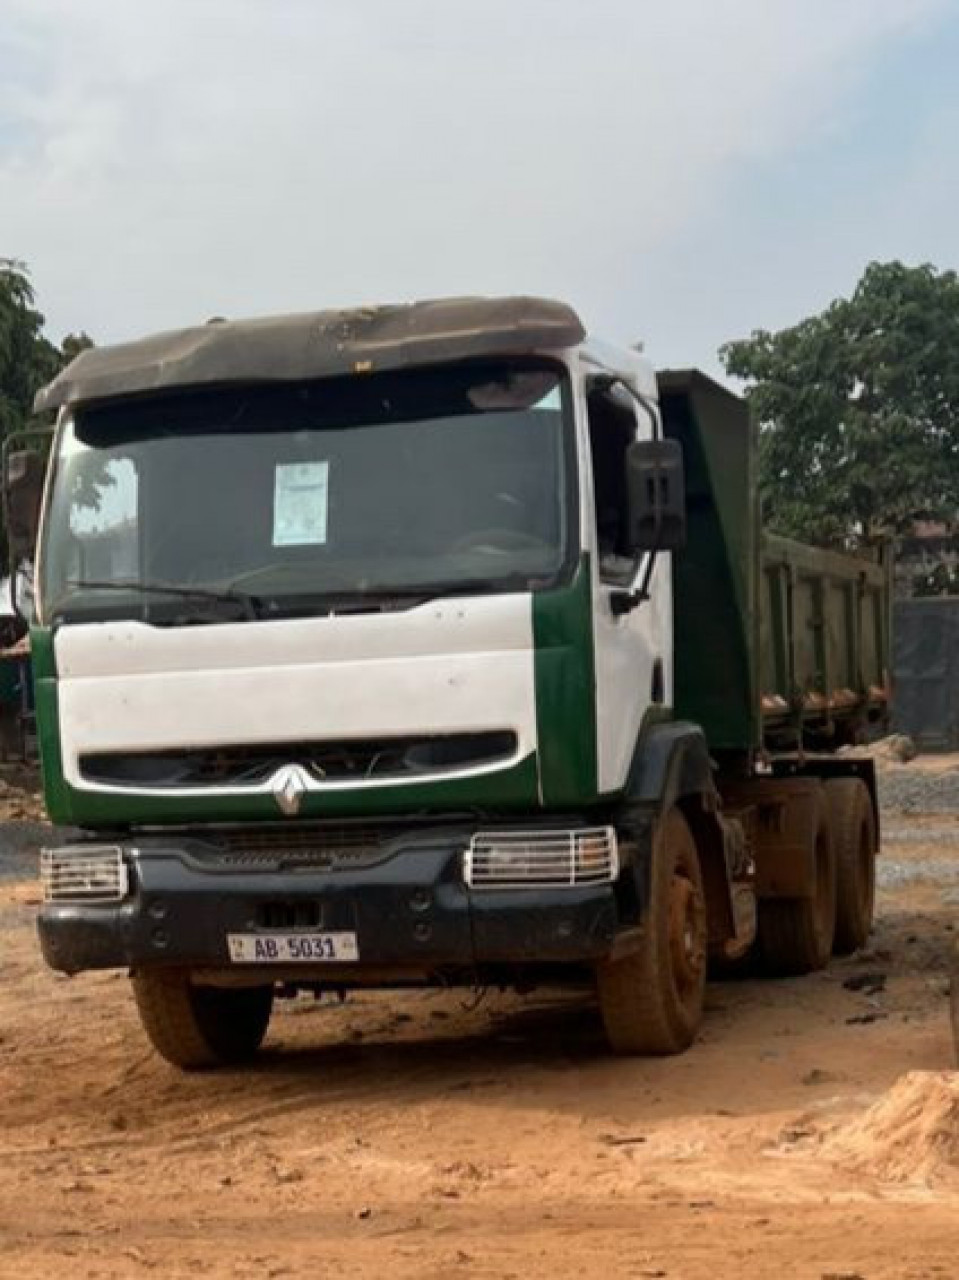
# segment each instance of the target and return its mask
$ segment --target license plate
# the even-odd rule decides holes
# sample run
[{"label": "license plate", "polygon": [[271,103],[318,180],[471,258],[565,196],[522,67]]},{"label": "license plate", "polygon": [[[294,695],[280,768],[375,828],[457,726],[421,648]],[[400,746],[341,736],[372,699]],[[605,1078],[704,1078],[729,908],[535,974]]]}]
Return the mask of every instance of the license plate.
[{"label": "license plate", "polygon": [[241,964],[356,962],[359,958],[357,935],[353,932],[315,932],[287,934],[228,934],[227,939],[231,962]]}]

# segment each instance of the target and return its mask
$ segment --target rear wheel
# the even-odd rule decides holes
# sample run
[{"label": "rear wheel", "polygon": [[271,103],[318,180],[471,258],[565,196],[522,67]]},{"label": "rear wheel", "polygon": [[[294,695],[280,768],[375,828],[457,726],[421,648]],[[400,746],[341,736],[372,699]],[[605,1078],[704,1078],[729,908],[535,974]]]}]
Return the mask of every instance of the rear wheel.
[{"label": "rear wheel", "polygon": [[250,1059],[259,1048],[265,1035],[272,1010],[273,988],[269,986],[250,988],[223,988],[193,985],[185,973],[144,972],[133,975],[132,985],[140,1021],[154,1048],[170,1063],[184,1070],[195,1070],[239,1063]]},{"label": "rear wheel", "polygon": [[666,1055],[680,1053],[692,1043],[702,1020],[708,935],[706,910],[700,866],[695,843],[683,815],[674,808],[662,821],[653,840],[650,895],[639,948],[624,957],[599,964],[596,975],[599,1002],[607,1038],[614,1052],[625,1055]]},{"label": "rear wheel", "polygon": [[831,956],[836,918],[836,865],[831,836],[829,810],[824,791],[820,789],[813,799],[806,837],[812,844],[814,884],[808,897],[763,899],[759,904],[758,935],[762,966],[768,972],[779,975],[800,975],[823,968]]},{"label": "rear wheel", "polygon": [[876,827],[872,804],[867,787],[859,778],[838,778],[825,781],[825,788],[829,807],[831,831],[836,863],[837,887],[836,923],[833,950],[838,955],[848,954],[863,946],[868,938],[873,920],[875,893]]}]

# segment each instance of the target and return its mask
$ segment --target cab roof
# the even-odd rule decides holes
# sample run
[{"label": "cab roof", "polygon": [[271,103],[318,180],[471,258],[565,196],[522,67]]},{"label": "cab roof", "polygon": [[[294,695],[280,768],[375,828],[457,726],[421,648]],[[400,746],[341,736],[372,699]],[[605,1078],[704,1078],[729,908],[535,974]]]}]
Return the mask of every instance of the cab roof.
[{"label": "cab roof", "polygon": [[52,382],[38,392],[34,406],[38,412],[69,405],[192,387],[271,381],[295,381],[476,358],[556,351],[578,345],[586,335],[580,317],[565,303],[533,297],[517,296],[498,298],[457,298],[233,321],[218,320],[117,345],[89,348],[77,356]]}]

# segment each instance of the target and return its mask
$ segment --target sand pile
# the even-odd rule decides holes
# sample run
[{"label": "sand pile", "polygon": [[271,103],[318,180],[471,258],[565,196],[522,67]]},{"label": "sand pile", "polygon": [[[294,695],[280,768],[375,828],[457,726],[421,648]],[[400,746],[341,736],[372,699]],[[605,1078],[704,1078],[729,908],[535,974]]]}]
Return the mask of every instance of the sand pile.
[{"label": "sand pile", "polygon": [[855,758],[873,758],[879,768],[888,765],[903,765],[915,759],[919,752],[912,739],[902,734],[892,734],[867,744],[841,747],[838,754]]},{"label": "sand pile", "polygon": [[880,1100],[856,1120],[843,1125],[823,1140],[822,1154],[853,1170],[889,1182],[920,1182],[928,1185],[959,1184],[959,1072],[931,1072],[915,1071],[904,1075]]}]

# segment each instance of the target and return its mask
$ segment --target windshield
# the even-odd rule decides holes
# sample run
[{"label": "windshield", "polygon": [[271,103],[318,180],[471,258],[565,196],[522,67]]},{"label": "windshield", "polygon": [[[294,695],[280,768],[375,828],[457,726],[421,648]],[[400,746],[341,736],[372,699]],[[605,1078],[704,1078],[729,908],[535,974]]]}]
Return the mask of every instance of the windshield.
[{"label": "windshield", "polygon": [[63,424],[41,551],[41,609],[44,620],[132,617],[170,623],[302,614],[339,608],[392,607],[437,593],[533,589],[553,583],[570,560],[572,445],[565,374],[553,363],[500,361],[290,384],[208,390],[87,408]]}]

